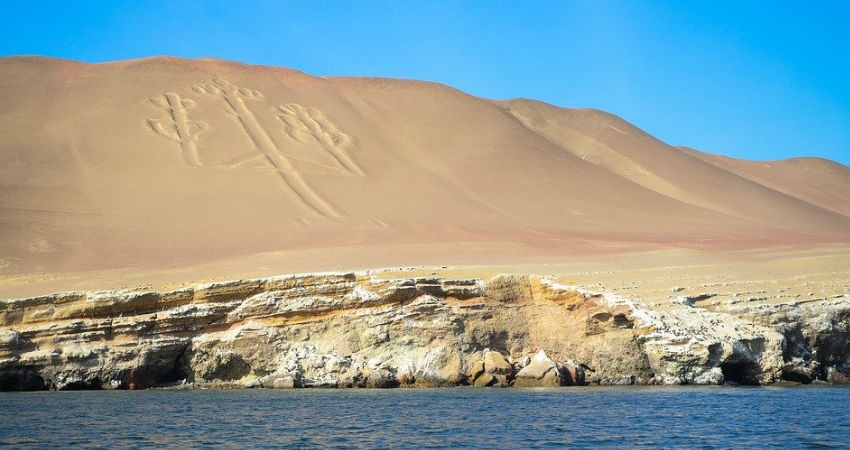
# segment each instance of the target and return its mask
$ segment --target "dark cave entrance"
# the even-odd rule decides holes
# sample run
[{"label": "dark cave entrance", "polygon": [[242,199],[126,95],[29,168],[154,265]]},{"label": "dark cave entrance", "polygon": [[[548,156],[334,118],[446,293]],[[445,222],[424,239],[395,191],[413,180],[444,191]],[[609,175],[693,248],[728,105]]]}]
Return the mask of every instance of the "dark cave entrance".
[{"label": "dark cave entrance", "polygon": [[755,362],[742,361],[737,362],[725,362],[720,365],[721,370],[724,377],[724,382],[733,384],[759,386],[758,377],[760,370],[759,366]]},{"label": "dark cave entrance", "polygon": [[47,389],[47,385],[42,377],[32,371],[23,371],[25,372],[9,373],[0,374],[0,391],[38,391]]}]

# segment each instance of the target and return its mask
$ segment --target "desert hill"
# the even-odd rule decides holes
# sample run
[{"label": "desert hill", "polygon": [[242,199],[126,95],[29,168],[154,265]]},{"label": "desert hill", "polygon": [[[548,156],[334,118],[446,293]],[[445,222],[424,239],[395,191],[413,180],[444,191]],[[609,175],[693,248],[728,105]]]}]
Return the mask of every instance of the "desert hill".
[{"label": "desert hill", "polygon": [[556,260],[566,255],[602,253],[626,248],[724,250],[839,243],[850,241],[850,167],[810,157],[773,162],[735,160],[663,143],[618,117],[594,110],[561,108],[530,100],[490,101],[435,83],[392,79],[316,77],[292,70],[209,59],[187,60],[165,57],[97,64],[36,57],[0,58],[0,167],[0,270],[5,277],[118,269],[164,269],[278,252],[298,254],[290,263],[311,270],[448,262],[474,264]]}]

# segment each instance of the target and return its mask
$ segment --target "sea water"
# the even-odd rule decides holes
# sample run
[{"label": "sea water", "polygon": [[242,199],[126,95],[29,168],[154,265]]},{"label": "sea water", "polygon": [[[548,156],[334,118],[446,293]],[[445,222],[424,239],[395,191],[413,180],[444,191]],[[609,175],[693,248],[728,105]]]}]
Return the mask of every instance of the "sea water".
[{"label": "sea water", "polygon": [[526,448],[850,448],[850,387],[748,388],[689,387],[568,388],[552,389],[508,389],[280,390],[103,391],[0,393],[0,444],[23,448],[135,448],[146,447],[195,448],[244,448],[265,447],[296,448]]}]

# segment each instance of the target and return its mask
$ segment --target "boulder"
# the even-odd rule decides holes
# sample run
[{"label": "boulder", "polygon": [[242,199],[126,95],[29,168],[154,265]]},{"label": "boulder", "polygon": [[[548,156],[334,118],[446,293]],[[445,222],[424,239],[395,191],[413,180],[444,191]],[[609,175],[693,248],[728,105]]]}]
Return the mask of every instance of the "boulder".
[{"label": "boulder", "polygon": [[283,389],[302,388],[302,375],[298,372],[275,372],[260,379],[262,386],[266,388],[277,389]]},{"label": "boulder", "polygon": [[242,382],[242,386],[245,388],[259,388],[263,386],[262,383],[259,378],[253,377],[249,377]]},{"label": "boulder", "polygon": [[499,374],[511,377],[514,375],[514,368],[500,352],[490,351],[484,354],[483,363],[485,372],[491,374]]},{"label": "boulder", "polygon": [[514,387],[542,387],[561,386],[565,384],[559,365],[556,361],[550,358],[543,350],[539,350],[532,359],[530,363],[517,373],[514,382]]},{"label": "boulder", "polygon": [[473,387],[489,387],[493,385],[496,381],[495,377],[492,374],[482,373],[473,380]]},{"label": "boulder", "polygon": [[476,387],[508,387],[514,375],[514,368],[511,364],[501,353],[493,351],[486,351],[483,355],[481,360],[475,361],[468,372],[468,378],[472,385]]},{"label": "boulder", "polygon": [[363,374],[361,370],[355,368],[351,368],[339,376],[339,387],[350,388],[356,387],[361,388],[366,386],[366,378]]},{"label": "boulder", "polygon": [[395,388],[399,386],[399,382],[393,373],[386,369],[381,368],[373,371],[368,376],[365,384],[367,388]]},{"label": "boulder", "polygon": [[850,384],[850,370],[843,372],[835,367],[828,367],[826,371],[827,373],[827,381],[831,384],[838,384],[845,385]]},{"label": "boulder", "polygon": [[[585,368],[571,360],[562,363],[560,368],[564,379],[565,385],[571,386],[574,385],[583,386],[587,384],[585,378]],[[632,381],[628,384],[633,384],[633,376]]]},{"label": "boulder", "polygon": [[510,387],[510,382],[506,376],[501,374],[496,374],[484,373],[476,379],[473,383],[473,387]]},{"label": "boulder", "polygon": [[484,363],[482,360],[478,360],[471,364],[469,371],[467,373],[468,379],[473,383],[485,373],[484,367]]}]

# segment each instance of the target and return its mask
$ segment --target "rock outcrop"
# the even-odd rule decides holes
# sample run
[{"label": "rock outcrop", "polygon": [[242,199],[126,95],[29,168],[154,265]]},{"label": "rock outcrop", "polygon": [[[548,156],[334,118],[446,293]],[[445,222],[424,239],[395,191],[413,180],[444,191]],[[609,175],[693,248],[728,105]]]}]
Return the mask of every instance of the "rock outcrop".
[{"label": "rock outcrop", "polygon": [[664,307],[649,307],[617,295],[597,293],[537,276],[500,276],[490,280],[423,277],[384,280],[375,272],[296,275],[208,284],[166,292],[140,291],[73,292],[0,301],[0,390],[77,389],[135,389],[165,386],[196,386],[285,388],[320,387],[544,386],[596,384],[766,384],[781,380],[846,383],[850,374],[850,304],[846,296],[794,304],[768,305],[727,302],[706,305],[704,299],[677,298]]},{"label": "rock outcrop", "polygon": [[513,379],[515,370],[513,365],[499,352],[485,350],[481,359],[476,361],[472,364],[468,373],[468,380],[471,385],[478,387],[506,387],[510,386]]},{"label": "rock outcrop", "polygon": [[[571,377],[570,373],[566,367],[548,356],[542,349],[531,358],[530,362],[517,373],[514,385],[518,387],[552,387],[570,385],[575,384],[575,380]],[[575,365],[573,369],[575,372]]]}]

